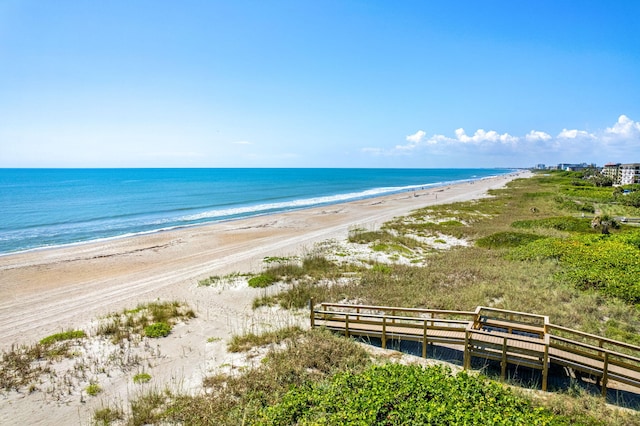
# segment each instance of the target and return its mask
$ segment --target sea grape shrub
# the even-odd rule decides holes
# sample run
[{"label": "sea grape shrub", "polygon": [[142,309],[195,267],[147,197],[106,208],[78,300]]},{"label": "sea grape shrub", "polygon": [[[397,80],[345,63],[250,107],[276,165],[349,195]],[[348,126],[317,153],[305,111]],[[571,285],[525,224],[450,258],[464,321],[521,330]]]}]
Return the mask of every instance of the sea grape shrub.
[{"label": "sea grape shrub", "polygon": [[359,424],[363,425],[448,424],[483,425],[491,424],[512,425],[544,425],[563,424],[562,419],[557,419],[548,410],[533,407],[531,403],[498,384],[463,372],[453,376],[448,368],[441,366],[424,367],[412,365],[386,364],[372,366],[360,373],[346,372],[337,374],[328,381],[291,388],[280,402],[263,410],[256,424],[273,425],[306,424]]},{"label": "sea grape shrub", "polygon": [[513,249],[510,256],[517,260],[540,261],[550,259],[558,261],[562,268],[558,276],[576,287],[584,290],[595,289],[607,295],[619,298],[631,303],[640,303],[640,283],[637,279],[640,275],[640,231],[636,230],[631,232],[612,235],[597,235],[593,234],[577,235],[570,238],[547,238],[538,240],[526,245]]}]

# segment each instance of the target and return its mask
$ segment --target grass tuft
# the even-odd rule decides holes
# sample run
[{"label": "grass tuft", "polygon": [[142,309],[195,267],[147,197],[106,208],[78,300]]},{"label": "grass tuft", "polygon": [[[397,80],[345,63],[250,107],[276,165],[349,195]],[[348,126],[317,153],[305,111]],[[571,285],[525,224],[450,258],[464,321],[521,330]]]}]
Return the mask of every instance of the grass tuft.
[{"label": "grass tuft", "polygon": [[133,376],[133,382],[137,384],[146,383],[150,381],[151,379],[151,375],[147,374],[149,373],[139,373]]}]

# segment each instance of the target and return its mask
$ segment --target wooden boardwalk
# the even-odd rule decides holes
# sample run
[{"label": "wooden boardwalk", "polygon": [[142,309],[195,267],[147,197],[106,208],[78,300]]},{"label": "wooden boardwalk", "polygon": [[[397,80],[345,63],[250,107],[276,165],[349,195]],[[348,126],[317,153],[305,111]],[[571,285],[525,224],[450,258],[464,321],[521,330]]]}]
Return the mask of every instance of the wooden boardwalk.
[{"label": "wooden boardwalk", "polygon": [[472,358],[480,358],[500,362],[502,380],[509,364],[542,370],[542,389],[546,391],[549,368],[553,364],[594,377],[601,385],[602,395],[606,397],[607,387],[610,382],[623,383],[640,389],[640,347],[551,324],[547,316],[483,307],[479,307],[474,311],[457,311],[323,303],[316,307],[311,300],[310,307],[311,327],[323,327],[348,336],[380,338],[383,349],[390,340],[418,342],[422,344],[422,356],[426,358],[428,346],[436,344],[460,347],[464,352],[463,368],[470,369]]}]

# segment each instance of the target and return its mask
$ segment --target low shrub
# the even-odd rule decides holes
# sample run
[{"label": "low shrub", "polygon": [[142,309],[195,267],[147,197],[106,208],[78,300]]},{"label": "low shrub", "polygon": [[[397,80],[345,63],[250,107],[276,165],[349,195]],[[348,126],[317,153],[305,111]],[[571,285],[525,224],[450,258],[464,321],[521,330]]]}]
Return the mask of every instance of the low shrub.
[{"label": "low shrub", "polygon": [[360,373],[348,372],[339,373],[326,382],[292,388],[279,402],[260,411],[256,424],[366,424],[370,425],[435,424],[463,424],[474,425],[503,424],[507,425],[563,424],[562,419],[555,419],[551,412],[542,408],[534,408],[528,400],[497,384],[462,372],[454,376],[448,368],[440,366],[425,368],[413,365],[387,364],[372,366]]},{"label": "low shrub", "polygon": [[144,332],[145,336],[152,338],[156,338],[165,337],[170,334],[171,330],[171,326],[165,322],[158,322],[150,325],[144,328]]}]

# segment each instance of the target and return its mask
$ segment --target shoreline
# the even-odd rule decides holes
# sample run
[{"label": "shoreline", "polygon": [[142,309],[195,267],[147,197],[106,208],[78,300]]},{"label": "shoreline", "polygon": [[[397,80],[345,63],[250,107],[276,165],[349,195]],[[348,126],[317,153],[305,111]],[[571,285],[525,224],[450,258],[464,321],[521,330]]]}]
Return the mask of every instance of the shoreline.
[{"label": "shoreline", "polygon": [[[253,289],[244,284],[219,287],[198,286],[198,280],[212,276],[261,271],[265,257],[302,256],[314,248],[315,244],[333,240],[344,241],[353,228],[376,229],[389,220],[428,206],[484,198],[489,189],[497,189],[516,178],[532,176],[530,171],[521,171],[481,180],[342,203],[108,241],[34,251],[0,257],[0,349],[7,350],[14,345],[30,345],[51,334],[71,330],[92,330],[98,318],[153,301],[178,301],[187,303],[196,313],[196,318],[177,326],[168,337],[153,343],[153,354],[144,370],[153,377],[153,385],[185,392],[199,392],[205,375],[214,374],[226,365],[242,365],[242,359],[226,351],[226,343],[235,335],[293,325],[308,326],[308,313],[274,309],[252,309],[253,299],[277,292],[279,287]],[[94,410],[111,403],[125,408],[141,389],[131,384],[134,371],[97,374],[103,391],[99,397],[81,400],[81,388],[71,391],[61,400],[55,400],[42,391],[31,393],[8,392],[0,406],[0,424],[68,424],[71,418],[79,419],[79,424],[89,424]]]},{"label": "shoreline", "polygon": [[[306,210],[380,198],[407,193],[424,192],[448,186],[469,183],[511,175],[520,171],[514,170],[508,173],[477,178],[472,178],[418,185],[411,185],[373,195],[363,195],[355,196],[341,200],[337,197],[352,195],[354,194],[338,194],[331,197],[337,200],[308,205],[292,206],[283,210],[269,211],[256,210],[255,214],[247,213],[247,215],[194,223],[179,224],[136,232],[131,232],[118,235],[107,236],[84,240],[20,249],[14,251],[0,252],[0,258],[9,256],[41,251],[70,248],[87,244],[107,243],[113,240],[140,237],[154,234],[198,227],[207,226],[242,220]],[[261,205],[254,206],[238,207],[242,209],[250,209],[263,206]],[[373,188],[362,193],[367,192],[383,188]],[[296,202],[309,201],[308,199],[303,199]]]}]

